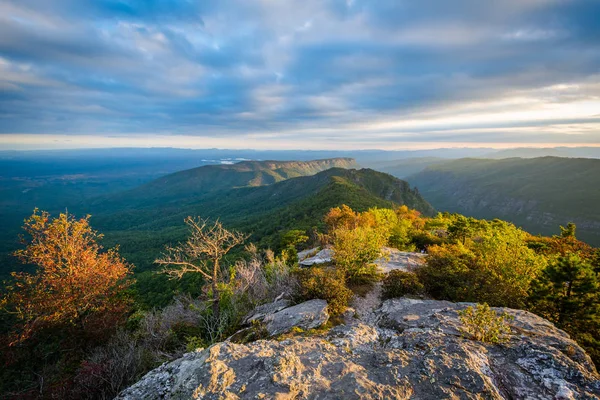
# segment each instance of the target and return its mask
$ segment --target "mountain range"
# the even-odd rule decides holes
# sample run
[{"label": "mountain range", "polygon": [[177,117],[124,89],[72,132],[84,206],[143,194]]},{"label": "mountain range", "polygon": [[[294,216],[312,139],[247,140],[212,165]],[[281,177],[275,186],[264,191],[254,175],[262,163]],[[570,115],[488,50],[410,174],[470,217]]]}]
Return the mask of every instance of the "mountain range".
[{"label": "mountain range", "polygon": [[558,225],[565,225],[569,222],[576,222],[579,237],[597,246],[600,242],[600,159],[549,157],[538,158],[513,158],[496,160],[467,158],[438,163],[406,178],[412,184],[417,186],[421,194],[439,211],[456,212],[480,218],[498,218],[510,221],[535,234],[539,233],[548,235],[560,233]]},{"label": "mountain range", "polygon": [[[406,182],[387,174],[369,169],[346,169],[338,166],[352,167],[357,165],[352,159],[333,159],[305,162],[246,162],[224,166],[206,166],[166,176],[132,190],[95,200],[91,208],[95,212],[92,220],[93,226],[105,233],[108,243],[121,244],[121,253],[141,270],[152,268],[152,261],[167,243],[183,239],[185,235],[184,218],[189,215],[198,215],[206,218],[219,219],[229,227],[252,233],[252,240],[258,241],[262,247],[278,247],[281,235],[290,229],[308,229],[322,225],[322,217],[330,208],[346,204],[357,210],[365,210],[372,207],[391,207],[405,204],[427,215],[432,215],[435,211],[427,201]],[[134,239],[144,237],[144,241]],[[338,167],[324,169],[333,165]]]}]

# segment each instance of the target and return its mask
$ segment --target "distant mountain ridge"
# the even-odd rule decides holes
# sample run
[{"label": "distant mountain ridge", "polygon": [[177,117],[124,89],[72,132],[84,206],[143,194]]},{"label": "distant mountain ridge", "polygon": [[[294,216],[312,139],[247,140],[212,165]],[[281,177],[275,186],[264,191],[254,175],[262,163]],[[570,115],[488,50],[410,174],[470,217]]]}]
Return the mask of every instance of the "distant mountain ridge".
[{"label": "distant mountain ridge", "polygon": [[168,202],[188,203],[205,194],[235,188],[263,186],[273,184],[287,179],[312,175],[331,168],[357,168],[358,164],[351,158],[333,158],[309,161],[243,161],[231,164],[207,165],[166,175],[133,189],[94,200],[94,208],[99,207],[98,211],[116,207],[133,208]]},{"label": "distant mountain ridge", "polygon": [[497,160],[485,159],[459,159],[431,166],[421,172],[406,178],[410,183],[418,186],[421,193],[437,210],[456,212],[481,218],[499,218],[514,222],[533,233],[552,234],[559,234],[559,225],[564,225],[571,221],[577,223],[579,236],[593,244],[600,244],[600,159],[541,157],[539,158],[514,158]]}]

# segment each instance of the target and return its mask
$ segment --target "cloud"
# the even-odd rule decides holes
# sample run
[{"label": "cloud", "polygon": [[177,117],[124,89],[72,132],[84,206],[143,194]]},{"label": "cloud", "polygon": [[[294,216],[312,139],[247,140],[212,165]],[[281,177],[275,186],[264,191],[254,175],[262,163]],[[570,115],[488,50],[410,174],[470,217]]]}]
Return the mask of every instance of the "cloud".
[{"label": "cloud", "polygon": [[202,137],[217,141],[246,140],[262,135],[275,142],[311,140],[329,147],[332,137],[339,146],[363,146],[370,141],[382,147],[415,142],[507,143],[572,142],[574,136],[589,143],[600,143],[597,117],[600,106],[600,19],[600,3],[593,0],[507,0],[500,2],[425,0],[418,2],[392,0],[370,1],[365,0],[247,1],[239,0],[6,0],[0,4],[0,134],[110,135],[115,134]]}]

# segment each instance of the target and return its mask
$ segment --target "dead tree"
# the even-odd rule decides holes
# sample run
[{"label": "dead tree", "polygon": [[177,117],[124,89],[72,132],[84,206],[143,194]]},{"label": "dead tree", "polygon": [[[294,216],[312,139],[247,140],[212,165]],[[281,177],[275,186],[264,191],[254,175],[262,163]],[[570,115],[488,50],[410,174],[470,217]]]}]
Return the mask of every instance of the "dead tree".
[{"label": "dead tree", "polygon": [[206,281],[211,283],[213,301],[212,308],[214,316],[218,319],[220,314],[218,285],[220,278],[221,259],[233,248],[242,243],[248,238],[246,234],[225,229],[219,220],[214,222],[198,217],[194,218],[189,216],[184,220],[189,228],[190,234],[187,240],[174,247],[167,246],[166,251],[161,258],[157,259],[155,263],[165,266],[162,272],[173,278],[180,279],[187,273],[200,273]]}]

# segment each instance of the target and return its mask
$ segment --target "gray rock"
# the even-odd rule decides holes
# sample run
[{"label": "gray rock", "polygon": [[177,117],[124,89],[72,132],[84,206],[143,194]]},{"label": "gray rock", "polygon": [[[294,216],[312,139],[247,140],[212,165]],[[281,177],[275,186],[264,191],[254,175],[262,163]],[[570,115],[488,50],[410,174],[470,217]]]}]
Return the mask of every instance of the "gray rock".
[{"label": "gray rock", "polygon": [[321,250],[315,255],[304,259],[300,259],[299,264],[301,266],[311,266],[317,264],[323,264],[332,262],[333,250],[328,248]]},{"label": "gray rock", "polygon": [[282,341],[260,340],[250,344],[219,343],[203,351],[188,354],[147,374],[142,380],[120,394],[119,399],[259,399],[288,398],[335,399],[600,399],[600,380],[595,368],[587,355],[568,335],[540,317],[527,312],[508,309],[495,309],[515,316],[508,342],[498,345],[483,343],[463,337],[460,333],[461,322],[456,312],[470,304],[423,300],[395,299],[386,301],[375,313],[378,321],[370,325],[360,323],[350,326],[341,325],[314,337],[295,337]]},{"label": "gray rock", "polygon": [[290,301],[285,299],[280,299],[270,303],[265,304],[257,307],[244,318],[242,324],[245,325],[250,324],[254,321],[262,321],[267,315],[275,313],[286,308],[290,306]]},{"label": "gray rock", "polygon": [[396,269],[408,272],[412,272],[416,268],[424,264],[425,260],[426,254],[411,252],[405,252],[392,248],[384,247],[382,250],[382,257],[381,257],[374,261],[381,271],[386,273]]},{"label": "gray rock", "polygon": [[321,250],[318,246],[314,248],[303,250],[298,252],[297,257],[298,255],[298,261],[301,261],[309,257],[311,257],[315,255]]},{"label": "gray rock", "polygon": [[315,299],[282,310],[264,317],[262,321],[265,325],[265,327],[270,336],[273,336],[288,332],[295,327],[303,329],[311,329],[319,327],[326,323],[329,319],[329,315],[327,311],[327,302],[324,300]]}]

